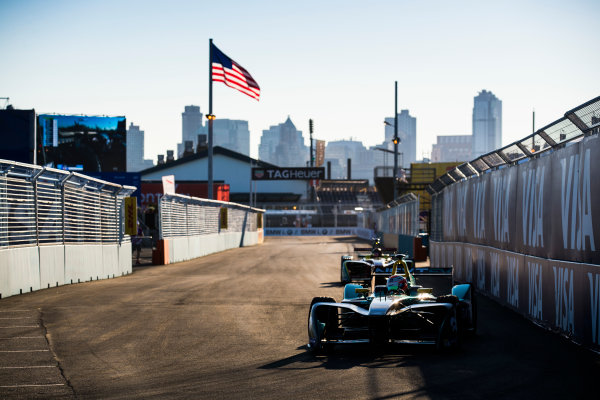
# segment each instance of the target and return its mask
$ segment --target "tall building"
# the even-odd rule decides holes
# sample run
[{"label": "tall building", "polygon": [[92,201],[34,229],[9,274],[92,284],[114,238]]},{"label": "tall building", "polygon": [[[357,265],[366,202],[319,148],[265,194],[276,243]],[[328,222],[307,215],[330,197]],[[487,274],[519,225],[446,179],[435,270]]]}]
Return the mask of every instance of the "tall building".
[{"label": "tall building", "polygon": [[241,120],[219,119],[215,119],[213,123],[213,140],[214,146],[220,146],[248,156],[250,156],[250,134],[248,126],[248,121]]},{"label": "tall building", "polygon": [[178,144],[177,151],[178,158],[184,154],[186,140],[187,141],[192,141],[192,149],[196,149],[198,142],[198,134],[206,134],[206,127],[203,126],[203,115],[200,111],[200,106],[189,105],[184,107],[184,111],[182,114],[182,141]]},{"label": "tall building", "polygon": [[432,148],[431,157],[431,162],[443,162],[464,161],[464,162],[472,160],[472,135],[446,135],[442,136],[437,136],[437,143],[433,144]]},{"label": "tall building", "polygon": [[[398,166],[400,167],[409,168],[411,163],[415,162],[417,158],[416,151],[416,118],[409,115],[409,110],[402,110],[397,116],[398,124],[398,136],[400,140],[398,147],[399,156],[398,161]],[[386,123],[385,130],[385,141],[386,147],[391,150],[393,149],[393,145],[392,141],[394,136],[394,117],[388,118],[384,118]]]},{"label": "tall building", "polygon": [[131,122],[126,134],[126,172],[137,172],[153,166],[153,161],[150,159],[144,159],[144,131],[140,130],[139,126],[134,125]]},{"label": "tall building", "polygon": [[346,140],[328,141],[325,151],[325,162],[331,162],[331,179],[348,179],[347,159],[351,159],[351,164],[350,179],[368,179],[372,185],[374,181],[374,170],[376,166],[381,166],[385,163],[384,158],[387,153],[376,150],[374,146],[368,149],[360,141]]},{"label": "tall building", "polygon": [[502,102],[491,91],[482,90],[474,99],[474,103],[472,121],[472,157],[475,158],[501,147],[502,139]]},{"label": "tall building", "polygon": [[263,130],[259,147],[259,156],[260,160],[282,167],[305,167],[309,157],[309,147],[304,145],[304,139],[302,135],[302,131],[297,130],[289,116],[285,122],[275,126],[270,126],[268,130]]},{"label": "tall building", "polygon": [[[250,155],[250,133],[248,127],[248,121],[241,120],[219,119],[215,119],[213,123],[213,146],[221,146],[248,156]],[[208,132],[208,124],[203,124],[203,115],[200,111],[200,107],[192,105],[186,106],[182,116],[182,141],[178,144],[177,151],[177,156],[180,158],[185,154],[196,151],[199,144],[204,147]],[[188,146],[186,151],[186,141]]]}]

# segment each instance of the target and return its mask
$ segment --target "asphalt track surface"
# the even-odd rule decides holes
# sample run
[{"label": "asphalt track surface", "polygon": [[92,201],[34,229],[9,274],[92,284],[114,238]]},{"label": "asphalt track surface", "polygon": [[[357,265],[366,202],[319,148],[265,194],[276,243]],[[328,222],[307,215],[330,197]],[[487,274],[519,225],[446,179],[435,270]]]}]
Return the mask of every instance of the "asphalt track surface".
[{"label": "asphalt track surface", "polygon": [[[175,265],[135,268],[131,276],[53,288],[0,300],[0,398],[163,399],[381,399],[406,398],[457,399],[549,399],[598,398],[600,391],[600,357],[536,326],[515,313],[487,299],[479,297],[479,333],[454,353],[440,354],[425,346],[395,346],[384,350],[374,350],[367,345],[338,347],[332,355],[314,356],[306,349],[308,305],[314,296],[331,296],[340,300],[339,260],[357,241],[351,238],[299,237],[267,239],[264,245],[231,250]],[[432,278],[422,283],[448,293],[450,283],[444,278]]]}]

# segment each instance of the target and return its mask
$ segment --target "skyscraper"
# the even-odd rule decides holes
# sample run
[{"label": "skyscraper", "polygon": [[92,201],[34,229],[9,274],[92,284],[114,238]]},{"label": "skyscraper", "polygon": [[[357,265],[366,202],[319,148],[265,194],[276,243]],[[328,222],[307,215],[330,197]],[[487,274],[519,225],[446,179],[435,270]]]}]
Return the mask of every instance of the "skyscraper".
[{"label": "skyscraper", "polygon": [[268,130],[263,130],[259,147],[259,158],[263,161],[282,167],[305,167],[306,163],[309,159],[309,151],[308,147],[304,145],[304,139],[302,135],[302,131],[298,131],[289,117],[284,123],[275,126],[271,126]]},{"label": "skyscraper", "polygon": [[472,159],[472,135],[447,135],[443,136],[437,136],[437,143],[432,145],[431,158],[431,162],[440,162],[469,161]]},{"label": "skyscraper", "polygon": [[502,139],[502,102],[491,91],[482,90],[474,99],[472,130],[473,137],[472,140],[472,157],[475,158],[501,147]]},{"label": "skyscraper", "polygon": [[224,147],[250,157],[250,134],[248,126],[248,121],[241,120],[219,119],[215,119],[213,123],[213,137],[214,145]]},{"label": "skyscraper", "polygon": [[178,145],[178,152],[177,150],[178,157],[182,157],[185,147],[185,141],[193,141],[193,149],[196,149],[198,142],[198,134],[206,133],[206,127],[203,127],[203,123],[202,119],[203,115],[200,111],[200,106],[190,105],[185,107],[182,116],[182,141]]},{"label": "skyscraper", "polygon": [[[416,162],[416,118],[409,115],[409,110],[404,109],[397,115],[398,123],[398,137],[400,138],[400,142],[398,146],[399,157],[398,162],[399,167],[409,168],[411,163]],[[386,123],[385,130],[385,143],[388,149],[393,149],[392,140],[394,136],[394,117],[388,118],[384,118]]]},{"label": "skyscraper", "polygon": [[144,131],[140,130],[139,126],[133,125],[132,122],[127,130],[126,139],[126,172],[136,172],[153,166],[153,161],[150,159],[144,159]]}]

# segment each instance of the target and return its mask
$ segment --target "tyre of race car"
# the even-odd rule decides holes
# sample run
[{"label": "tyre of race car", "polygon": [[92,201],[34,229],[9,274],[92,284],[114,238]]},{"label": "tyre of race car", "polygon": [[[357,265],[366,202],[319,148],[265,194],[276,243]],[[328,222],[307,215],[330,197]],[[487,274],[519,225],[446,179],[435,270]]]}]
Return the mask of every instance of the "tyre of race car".
[{"label": "tyre of race car", "polygon": [[[321,337],[316,329],[314,333],[311,333],[311,326],[310,322],[311,312],[314,304],[319,303],[336,303],[335,299],[331,297],[316,297],[312,299],[309,309],[308,320],[308,327],[309,347],[314,353],[318,353],[322,351],[329,352],[332,348],[331,344],[326,342],[330,333],[329,331],[334,329],[337,325],[337,310],[333,313],[330,307],[322,308],[316,310],[315,319],[321,323],[324,323],[324,328],[322,332],[322,336]],[[322,343],[322,339],[325,339],[326,343]]]},{"label": "tyre of race car", "polygon": [[445,316],[440,326],[438,331],[438,335],[436,341],[436,350],[441,351],[446,351],[453,350],[459,347],[459,338],[457,320],[456,312],[456,308],[452,307]]}]

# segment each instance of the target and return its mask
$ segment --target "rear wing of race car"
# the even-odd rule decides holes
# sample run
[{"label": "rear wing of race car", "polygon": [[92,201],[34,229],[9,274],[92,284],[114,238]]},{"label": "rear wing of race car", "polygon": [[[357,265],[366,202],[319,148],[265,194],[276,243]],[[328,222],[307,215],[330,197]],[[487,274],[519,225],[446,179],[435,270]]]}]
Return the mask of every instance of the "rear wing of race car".
[{"label": "rear wing of race car", "polygon": [[[362,248],[358,247],[354,247],[354,252],[368,251],[370,252],[374,249],[370,247]],[[396,253],[398,249],[394,248],[381,248],[381,250],[385,253]]]}]

